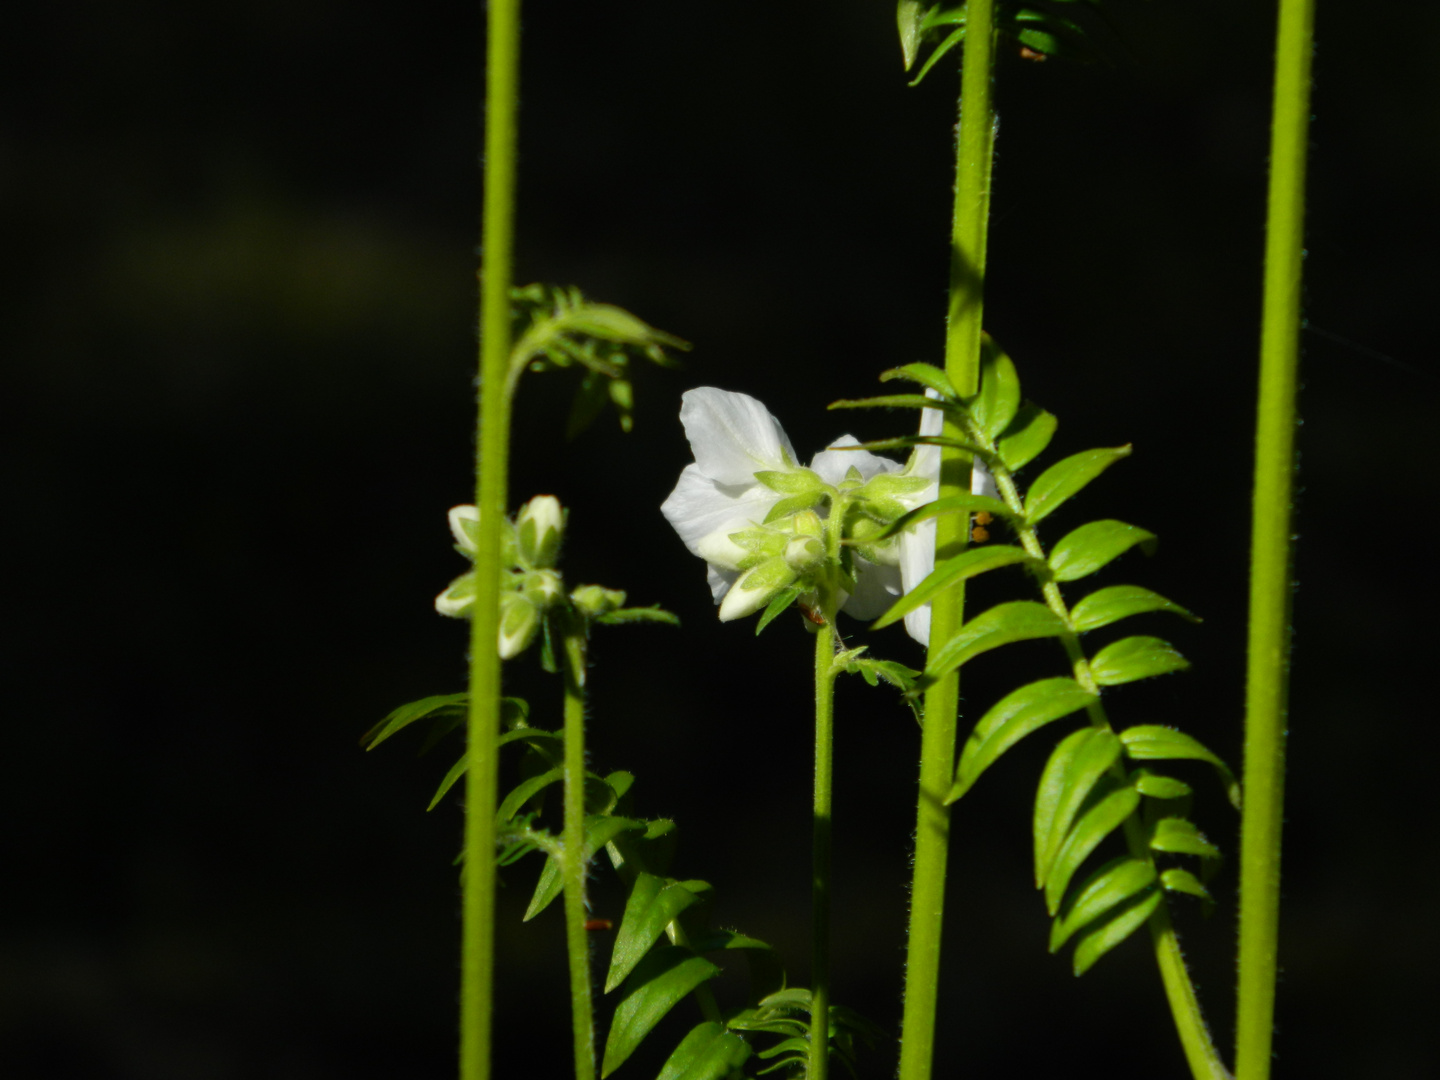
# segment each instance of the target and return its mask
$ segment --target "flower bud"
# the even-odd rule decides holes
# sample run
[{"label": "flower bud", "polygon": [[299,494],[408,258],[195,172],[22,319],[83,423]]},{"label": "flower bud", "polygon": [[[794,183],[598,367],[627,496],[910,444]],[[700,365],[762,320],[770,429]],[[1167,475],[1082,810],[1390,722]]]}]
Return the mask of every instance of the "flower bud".
[{"label": "flower bud", "polygon": [[819,538],[823,536],[823,522],[819,515],[813,510],[806,510],[795,514],[792,519],[793,528],[797,534],[809,537]]},{"label": "flower bud", "polygon": [[737,570],[750,552],[747,548],[735,542],[728,530],[723,529],[703,536],[696,543],[696,553],[710,565],[726,570]]},{"label": "flower bud", "polygon": [[549,568],[555,565],[564,528],[564,511],[555,496],[543,495],[532,498],[519,512],[515,520],[520,559],[525,565],[535,568]]},{"label": "flower bud", "polygon": [[594,618],[607,614],[623,606],[627,595],[623,590],[611,590],[598,585],[587,585],[576,588],[571,594],[571,600],[584,616]]},{"label": "flower bud", "polygon": [[743,574],[726,593],[720,607],[719,616],[720,621],[730,621],[748,616],[761,609],[781,590],[793,582],[797,576],[782,556],[768,560]]},{"label": "flower bud", "polygon": [[525,575],[521,589],[524,596],[542,612],[546,611],[560,601],[564,594],[562,579],[558,573],[552,570],[538,570]]},{"label": "flower bud", "polygon": [[793,570],[801,572],[823,560],[825,556],[824,546],[818,539],[808,536],[797,536],[789,542],[783,557],[786,563]]},{"label": "flower bud", "polygon": [[473,561],[477,551],[477,533],[480,517],[478,509],[472,505],[461,505],[452,508],[448,513],[449,526],[456,541],[457,548],[465,555]]},{"label": "flower bud", "polygon": [[442,615],[460,618],[468,617],[474,601],[475,576],[473,571],[454,580],[449,587],[435,598],[435,609]]},{"label": "flower bud", "polygon": [[502,593],[498,642],[498,649],[501,659],[510,659],[524,651],[534,639],[541,623],[540,614],[534,605],[523,595],[517,592]]}]

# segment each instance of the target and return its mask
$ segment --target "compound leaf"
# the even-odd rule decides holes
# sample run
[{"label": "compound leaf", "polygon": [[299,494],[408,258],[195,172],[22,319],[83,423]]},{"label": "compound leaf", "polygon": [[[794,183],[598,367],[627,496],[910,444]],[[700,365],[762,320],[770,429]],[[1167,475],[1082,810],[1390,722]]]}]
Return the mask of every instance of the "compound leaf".
[{"label": "compound leaf", "polygon": [[1055,914],[1075,872],[1106,836],[1120,826],[1139,807],[1140,795],[1133,787],[1117,785],[1087,809],[1079,818],[1059,849],[1049,873],[1045,888],[1047,908],[1051,916]]},{"label": "compound leaf", "polygon": [[683,911],[701,899],[686,883],[669,881],[647,872],[640,872],[631,890],[612,952],[612,957],[604,988],[605,993],[611,992],[627,977],[647,951],[658,941],[668,925]]},{"label": "compound leaf", "polygon": [[1043,771],[1037,794],[1033,822],[1036,883],[1037,889],[1045,885],[1058,850],[1078,810],[1094,786],[1119,756],[1120,742],[1107,728],[1082,728],[1068,736],[1056,747]]},{"label": "compound leaf", "polygon": [[634,970],[627,982],[628,989],[616,1008],[604,1050],[601,1076],[606,1077],[627,1060],[647,1035],[671,1008],[702,983],[718,974],[720,969],[709,961],[680,946],[663,946],[650,952]]},{"label": "compound leaf", "polygon": [[955,783],[946,798],[947,803],[960,799],[995,760],[1023,737],[1048,723],[1079,711],[1097,700],[1096,696],[1086,691],[1071,678],[1053,678],[1039,681],[1017,689],[990,708],[976,724],[961,753]]},{"label": "compound leaf", "polygon": [[1155,867],[1149,860],[1125,856],[1110,861],[1096,870],[1069,898],[1060,917],[1053,922],[1049,948],[1052,953],[1058,951],[1073,934],[1137,895],[1154,886],[1158,877]]},{"label": "compound leaf", "polygon": [[1231,803],[1239,810],[1241,797],[1239,784],[1234,774],[1220,758],[1192,737],[1175,729],[1159,725],[1140,725],[1121,732],[1120,737],[1128,757],[1133,760],[1202,760],[1214,766],[1225,785]]}]

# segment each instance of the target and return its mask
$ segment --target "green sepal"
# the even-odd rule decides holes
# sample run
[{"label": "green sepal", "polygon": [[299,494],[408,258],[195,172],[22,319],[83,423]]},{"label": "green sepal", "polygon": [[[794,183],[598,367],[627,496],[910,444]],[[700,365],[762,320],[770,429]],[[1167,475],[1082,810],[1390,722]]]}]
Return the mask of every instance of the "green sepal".
[{"label": "green sepal", "polygon": [[884,540],[921,521],[944,514],[960,512],[971,513],[985,511],[1000,519],[1010,520],[1016,517],[1004,502],[995,498],[977,494],[963,493],[929,502],[896,518],[889,526],[876,536],[875,540]]},{"label": "green sepal", "polygon": [[1062,635],[1066,628],[1062,620],[1043,604],[1033,601],[1013,601],[992,607],[963,624],[959,630],[935,652],[927,666],[921,681],[928,685],[982,653],[1011,642]]},{"label": "green sepal", "polygon": [[611,961],[605,982],[604,993],[610,993],[628,976],[645,954],[664,933],[666,928],[683,911],[701,899],[686,883],[672,881],[641,871],[632,887],[613,948]]},{"label": "green sepal", "polygon": [[762,470],[754,473],[755,480],[771,490],[783,495],[804,494],[823,490],[827,485],[819,475],[806,468],[797,468],[792,470]]},{"label": "green sepal", "polygon": [[1049,723],[1085,708],[1098,699],[1070,678],[1052,678],[1029,684],[1014,691],[990,708],[977,723],[961,752],[955,783],[946,797],[946,804],[954,802],[966,793],[984,771],[1007,750],[1022,738]]},{"label": "green sepal", "polygon": [[1166,800],[1186,799],[1192,796],[1193,790],[1190,785],[1172,777],[1156,774],[1145,768],[1140,768],[1133,771],[1130,776],[1130,783],[1140,795],[1155,799]]},{"label": "green sepal", "polygon": [[737,1073],[752,1054],[752,1050],[744,1039],[726,1030],[722,1024],[714,1021],[704,1021],[689,1032],[668,1058],[656,1080],[722,1080]]},{"label": "green sepal", "polygon": [[1078,601],[1071,609],[1071,620],[1077,632],[1085,632],[1105,626],[1130,616],[1155,611],[1171,612],[1197,624],[1201,620],[1183,607],[1148,589],[1131,585],[1116,585],[1097,590]]},{"label": "green sepal", "polygon": [[1160,876],[1161,885],[1168,891],[1184,893],[1200,898],[1208,906],[1213,904],[1213,898],[1209,892],[1194,874],[1183,868],[1173,867],[1163,871]]},{"label": "green sepal", "polygon": [[1140,795],[1133,787],[1115,785],[1081,814],[1056,854],[1045,885],[1045,895],[1048,912],[1053,916],[1057,911],[1074,874],[1100,843],[1129,817],[1139,805]]},{"label": "green sepal", "polygon": [[1193,823],[1184,818],[1166,817],[1154,823],[1150,843],[1152,849],[1173,854],[1187,854],[1209,859],[1218,859],[1222,857],[1220,849],[1209,841]]},{"label": "green sepal", "polygon": [[1078,941],[1073,956],[1073,971],[1077,977],[1082,975],[1106,953],[1118,945],[1145,924],[1162,901],[1162,894],[1158,889],[1141,894],[1131,903],[1110,917],[1097,927],[1085,933]]},{"label": "green sepal", "polygon": [[1164,639],[1147,636],[1132,636],[1112,643],[1101,650],[1090,662],[1092,674],[1101,686],[1119,685],[1188,668],[1190,663]]},{"label": "green sepal", "polygon": [[720,968],[686,948],[670,945],[653,949],[635,968],[626,982],[627,990],[616,1007],[604,1050],[601,1075],[605,1078],[627,1060],[648,1034],[670,1009],[702,983],[719,974]]},{"label": "green sepal", "polygon": [[[941,394],[944,399],[954,401],[959,395],[943,369],[934,365],[923,363],[911,363],[880,373],[879,380],[883,382],[899,379],[918,383]],[[913,0],[901,0],[902,5]]]},{"label": "green sepal", "polygon": [[1238,810],[1241,804],[1240,786],[1234,774],[1223,760],[1191,736],[1177,730],[1159,725],[1140,725],[1121,732],[1119,736],[1129,758],[1136,761],[1153,760],[1198,760],[1208,762],[1217,770],[1226,788],[1230,802]]},{"label": "green sepal", "polygon": [[1020,383],[1013,363],[988,335],[982,335],[981,371],[978,392],[966,402],[971,418],[988,439],[993,442],[1007,429],[1017,414],[1021,399]]},{"label": "green sepal", "polygon": [[798,512],[814,508],[826,499],[828,494],[824,488],[788,496],[777,501],[763,519],[763,523],[767,524],[790,516]]},{"label": "green sepal", "polygon": [[1149,860],[1123,856],[1106,863],[1089,876],[1067,900],[1061,915],[1053,921],[1048,951],[1054,953],[1063,947],[1073,934],[1125,902],[1154,887],[1158,877],[1155,866]]},{"label": "green sepal", "polygon": [[1057,429],[1057,417],[1032,403],[1024,403],[997,442],[997,449],[1002,463],[1012,472],[1018,471],[1045,450]]},{"label": "green sepal", "polygon": [[878,629],[895,623],[911,612],[931,601],[935,595],[956,584],[992,569],[1016,563],[1042,564],[1019,547],[1003,545],[985,545],[966,549],[958,555],[939,563],[925,579],[900,598],[871,628]]},{"label": "green sepal", "polygon": [[[584,858],[587,864],[597,851],[625,832],[644,831],[647,822],[610,815],[586,816],[584,824]],[[529,905],[522,921],[529,921],[539,914],[560,895],[563,883],[557,860],[550,856],[543,867]]]},{"label": "green sepal", "polygon": [[1060,848],[1079,810],[1099,780],[1119,758],[1122,744],[1109,729],[1091,727],[1082,729],[1066,737],[1054,750],[1043,771],[1037,792],[1033,822],[1033,837],[1035,849],[1035,879],[1037,889],[1045,886]]},{"label": "green sepal", "polygon": [[1129,455],[1132,449],[1128,446],[1087,450],[1067,457],[1044,471],[1029,488],[1025,501],[1024,514],[1026,521],[1032,525],[1042,520],[1085,487],[1111,465]]},{"label": "green sepal", "polygon": [[1147,555],[1153,554],[1157,540],[1153,533],[1117,520],[1107,519],[1087,523],[1070,532],[1054,544],[1049,559],[1049,566],[1056,581],[1074,581],[1097,571],[1134,546],[1140,545]]},{"label": "green sepal", "polygon": [[799,598],[805,591],[802,587],[790,586],[777,593],[767,606],[757,622],[755,633],[758,636],[762,630]]}]

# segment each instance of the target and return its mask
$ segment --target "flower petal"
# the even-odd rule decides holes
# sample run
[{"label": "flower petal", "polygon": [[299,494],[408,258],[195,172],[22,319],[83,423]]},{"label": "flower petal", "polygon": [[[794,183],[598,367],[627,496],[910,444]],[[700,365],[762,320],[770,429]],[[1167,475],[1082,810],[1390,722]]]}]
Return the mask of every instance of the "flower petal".
[{"label": "flower petal", "polygon": [[[936,519],[932,518],[921,522],[902,533],[899,538],[899,569],[903,591],[907,593],[932,573],[934,566],[936,527]],[[928,603],[904,616],[906,630],[913,639],[928,647],[931,618],[931,607]]]},{"label": "flower petal", "polygon": [[978,456],[973,459],[971,482],[971,493],[998,499],[999,495],[993,475],[983,461]]},{"label": "flower petal", "polygon": [[865,481],[877,475],[901,471],[903,466],[894,460],[876,455],[864,450],[844,450],[836,448],[859,445],[859,440],[847,434],[833,441],[827,449],[816,454],[810,468],[831,485],[839,485],[851,467],[857,468]]},{"label": "flower petal", "polygon": [[898,567],[878,566],[856,555],[854,562],[857,590],[843,603],[842,610],[852,617],[861,620],[869,620],[877,618],[887,610],[902,593],[902,581],[900,571]]},{"label": "flower petal", "polygon": [[662,512],[691,553],[703,557],[698,543],[706,536],[720,531],[735,532],[761,521],[780,496],[759,484],[737,485],[720,484],[706,475],[698,464],[691,463],[684,468],[676,487],[661,506]]},{"label": "flower petal", "polygon": [[749,485],[756,471],[793,469],[797,460],[792,445],[779,423],[759,401],[747,395],[702,386],[683,394],[680,417],[701,474],[718,483],[729,485]]}]

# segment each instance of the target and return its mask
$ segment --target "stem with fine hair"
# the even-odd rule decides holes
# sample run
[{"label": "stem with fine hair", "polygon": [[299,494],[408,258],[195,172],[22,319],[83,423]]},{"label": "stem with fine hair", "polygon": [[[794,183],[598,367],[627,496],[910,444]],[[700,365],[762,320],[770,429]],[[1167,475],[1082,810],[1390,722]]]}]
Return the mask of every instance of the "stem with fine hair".
[{"label": "stem with fine hair", "polygon": [[[931,685],[925,694],[913,877],[906,968],[899,1077],[903,1080],[924,1080],[930,1076],[933,1060],[950,814],[944,801],[954,779],[959,690],[958,672],[951,672]],[[993,80],[996,37],[993,0],[969,0],[963,49],[945,368],[950,381],[963,397],[974,393],[978,385],[994,129]],[[957,632],[963,619],[963,590],[958,587],[944,591],[932,602],[930,654]],[[940,498],[969,491],[970,457],[947,447],[941,451]],[[958,554],[968,539],[968,516],[944,515],[937,521],[936,560]],[[947,418],[945,435],[958,439],[962,435]]]},{"label": "stem with fine hair", "polygon": [[497,649],[501,563],[501,531],[506,504],[510,401],[505,385],[510,353],[510,292],[519,50],[519,0],[490,0],[488,18],[480,330],[480,392],[478,404],[476,582],[470,650],[465,829],[465,868],[462,908],[460,1039],[460,1080],[489,1080],[493,997],[495,886],[494,850],[500,696],[500,662]]},{"label": "stem with fine hair", "polygon": [[1276,55],[1254,486],[1241,853],[1236,1074],[1242,1080],[1267,1080],[1271,1066],[1276,972],[1281,837],[1289,663],[1294,449],[1302,274],[1304,198],[1313,42],[1313,0],[1280,0]]},{"label": "stem with fine hair", "polygon": [[586,774],[584,749],[586,630],[583,619],[573,612],[561,613],[563,657],[562,675],[564,683],[563,782],[563,823],[561,860],[568,959],[571,989],[575,1080],[593,1080],[595,1075],[593,1010],[586,922],[585,780]]}]

